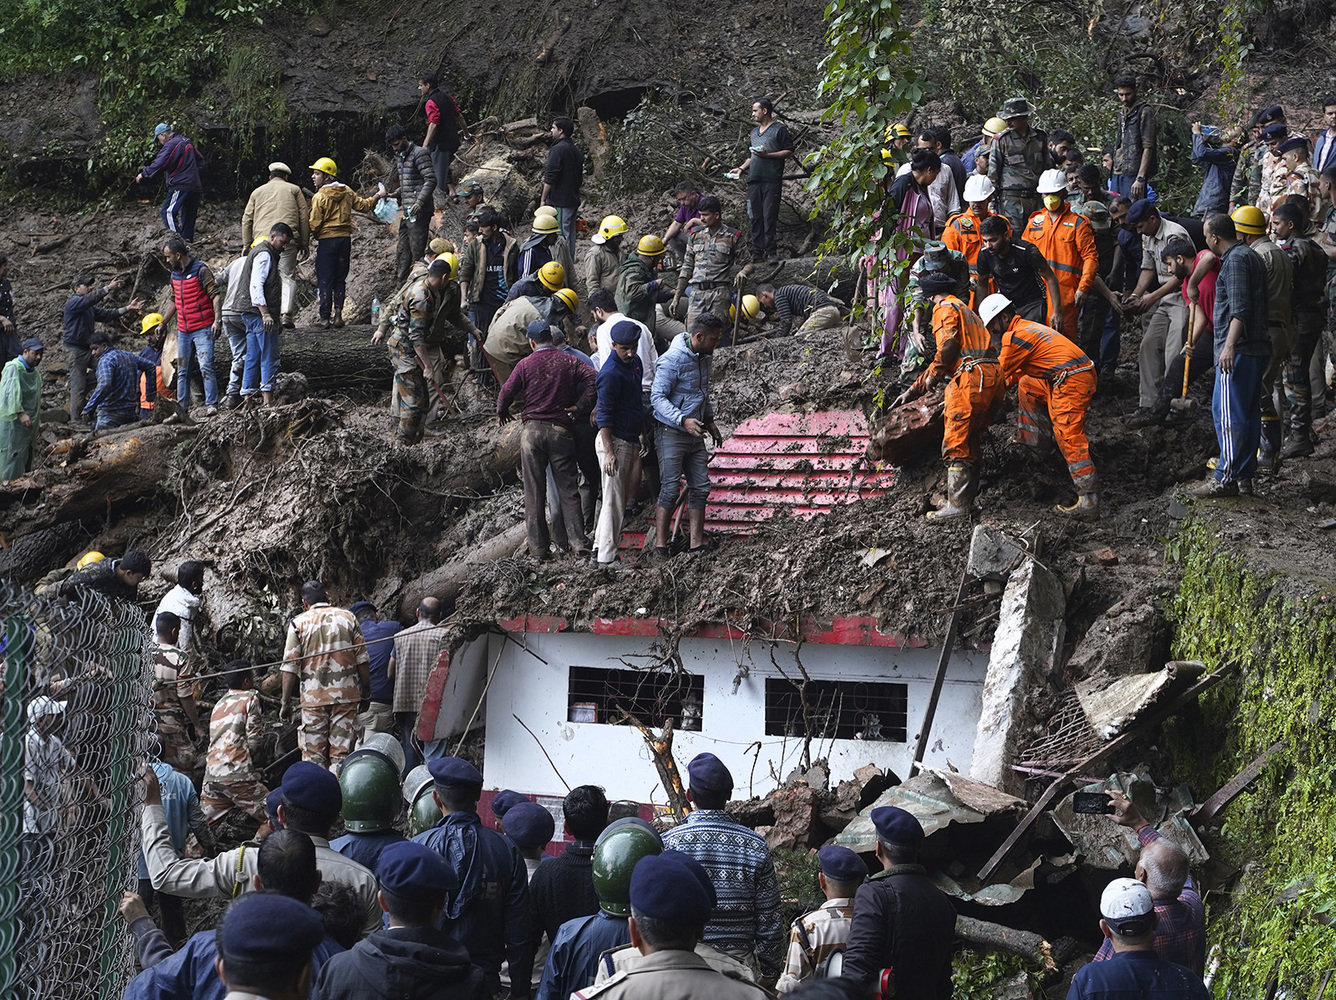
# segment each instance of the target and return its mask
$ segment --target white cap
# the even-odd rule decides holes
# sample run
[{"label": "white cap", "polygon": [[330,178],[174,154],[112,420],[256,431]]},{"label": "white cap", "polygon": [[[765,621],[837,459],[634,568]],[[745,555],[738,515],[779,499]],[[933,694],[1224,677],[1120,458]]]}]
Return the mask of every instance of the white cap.
[{"label": "white cap", "polygon": [[1059,169],[1044,170],[1038,181],[1036,190],[1040,195],[1066,193],[1067,189],[1067,180],[1065,172]]},{"label": "white cap", "polygon": [[993,293],[981,301],[979,308],[979,317],[986,327],[998,314],[1012,305],[1011,299],[1000,293]]},{"label": "white cap", "polygon": [[1125,936],[1137,936],[1148,932],[1152,925],[1148,917],[1154,910],[1154,903],[1149,889],[1135,878],[1116,878],[1107,885],[1102,894],[1100,902],[1101,915],[1114,931]]},{"label": "white cap", "polygon": [[964,198],[966,202],[981,202],[991,197],[995,192],[995,186],[989,178],[983,175],[973,174],[967,179],[964,190]]},{"label": "white cap", "polygon": [[270,162],[268,166],[268,171],[271,172],[280,171],[291,176],[292,171],[287,164],[280,161]]},{"label": "white cap", "polygon": [[62,713],[66,710],[67,702],[55,700],[45,695],[40,695],[32,700],[27,707],[27,716],[30,724],[41,718]]}]

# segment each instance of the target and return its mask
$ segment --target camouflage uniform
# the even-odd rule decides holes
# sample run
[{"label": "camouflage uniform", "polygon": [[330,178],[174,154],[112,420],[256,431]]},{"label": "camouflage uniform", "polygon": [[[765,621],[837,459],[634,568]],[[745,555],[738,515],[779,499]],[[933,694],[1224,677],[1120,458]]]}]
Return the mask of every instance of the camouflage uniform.
[{"label": "camouflage uniform", "polygon": [[411,445],[421,440],[427,412],[430,407],[430,390],[415,347],[428,348],[428,335],[433,326],[442,303],[441,296],[430,289],[424,276],[408,286],[399,299],[393,321],[394,330],[387,343],[394,369],[394,392],[399,411],[397,440],[402,444]]},{"label": "camouflage uniform", "polygon": [[270,791],[259,779],[254,760],[261,745],[263,734],[259,693],[253,690],[229,690],[216,704],[210,717],[210,743],[200,797],[201,809],[210,824],[216,823],[234,807],[242,810],[263,824],[267,818],[265,800]]},{"label": "camouflage uniform", "polygon": [[816,978],[832,955],[845,952],[853,913],[853,900],[849,898],[836,898],[829,900],[819,908],[795,920],[792,926],[784,969],[776,984],[776,991],[782,994],[794,991],[802,982]]},{"label": "camouflage uniform", "polygon": [[1283,165],[1278,169],[1285,175],[1285,188],[1282,196],[1300,195],[1306,198],[1310,205],[1309,222],[1315,225],[1321,222],[1326,210],[1326,205],[1320,193],[1319,181],[1320,175],[1310,162],[1300,163],[1293,171],[1285,172]]},{"label": "camouflage uniform", "polygon": [[334,771],[355,746],[357,709],[361,696],[359,668],[369,669],[369,658],[360,626],[351,612],[321,601],[293,619],[289,626],[281,671],[298,676],[301,682],[301,722],[298,732],[298,741],[304,759]]},{"label": "camouflage uniform", "polygon": [[721,223],[713,233],[704,226],[699,226],[690,235],[676,286],[679,292],[691,285],[686,324],[689,331],[695,318],[706,312],[713,312],[724,324],[727,331],[732,325],[729,313],[735,268],[748,262],[749,254],[740,231]]},{"label": "camouflage uniform", "polygon": [[197,756],[187,731],[188,720],[182,707],[181,699],[193,696],[192,671],[185,653],[176,646],[159,644],[154,648],[152,701],[157,731],[161,746],[160,760],[178,770],[189,774],[197,765]]},{"label": "camouflage uniform", "polygon": [[1243,146],[1240,150],[1239,157],[1231,184],[1230,204],[1236,206],[1248,204],[1256,205],[1261,188],[1262,178],[1262,157],[1266,150],[1266,144],[1259,139]]},{"label": "camouflage uniform", "polygon": [[1038,177],[1049,165],[1051,158],[1047,145],[1047,136],[1043,131],[1031,127],[1024,138],[1013,129],[1008,129],[996,137],[989,157],[988,176],[997,190],[997,211],[1008,219],[1014,233],[1022,233],[1031,214],[1038,210],[1041,203],[1037,191]]}]

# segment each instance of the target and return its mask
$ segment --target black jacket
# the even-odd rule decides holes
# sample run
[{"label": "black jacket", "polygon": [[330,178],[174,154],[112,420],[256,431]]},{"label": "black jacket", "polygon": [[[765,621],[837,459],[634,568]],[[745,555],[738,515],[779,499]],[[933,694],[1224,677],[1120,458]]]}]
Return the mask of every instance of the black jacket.
[{"label": "black jacket", "polygon": [[534,920],[534,942],[540,941],[542,933],[546,932],[549,941],[555,941],[557,932],[562,923],[575,918],[593,915],[599,911],[599,901],[593,885],[592,868],[592,844],[576,842],[569,845],[562,855],[539,866],[529,883],[531,909]]},{"label": "black jacket", "polygon": [[949,1000],[952,993],[951,973],[956,913],[951,902],[918,865],[897,865],[873,876],[857,890],[842,974],[876,987],[883,969],[894,969],[896,996],[905,1000]]},{"label": "black jacket", "polygon": [[485,1000],[483,972],[471,964],[466,950],[444,932],[432,928],[396,928],[374,933],[358,943],[352,950],[332,957],[321,967],[312,996],[320,1000]]}]

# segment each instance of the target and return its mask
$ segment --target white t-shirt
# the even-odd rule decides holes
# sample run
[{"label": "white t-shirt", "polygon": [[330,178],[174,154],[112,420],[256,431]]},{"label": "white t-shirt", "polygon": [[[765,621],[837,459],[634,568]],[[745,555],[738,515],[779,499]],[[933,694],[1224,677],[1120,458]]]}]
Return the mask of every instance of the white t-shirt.
[{"label": "white t-shirt", "polygon": [[161,600],[154,614],[154,626],[158,614],[169,612],[176,614],[180,618],[181,626],[178,647],[183,650],[189,650],[192,633],[192,623],[201,604],[201,599],[179,584],[171,589]]},{"label": "white t-shirt", "polygon": [[633,320],[618,311],[609,315],[595,330],[596,352],[593,357],[596,369],[601,369],[604,360],[611,356],[613,349],[611,338],[611,330],[616,323],[624,321],[632,322],[640,329],[641,335],[637,353],[641,360],[643,369],[642,389],[647,392],[652,388],[658,356],[654,343],[653,335],[647,326],[639,321]]}]

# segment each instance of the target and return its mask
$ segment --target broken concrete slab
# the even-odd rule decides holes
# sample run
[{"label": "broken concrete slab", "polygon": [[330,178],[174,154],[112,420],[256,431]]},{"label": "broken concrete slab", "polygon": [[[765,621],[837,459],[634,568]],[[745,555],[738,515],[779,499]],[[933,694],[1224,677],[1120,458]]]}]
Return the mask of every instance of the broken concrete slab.
[{"label": "broken concrete slab", "polygon": [[981,524],[974,528],[971,538],[967,567],[968,572],[976,579],[1002,581],[1029,553],[1019,541],[989,525]]},{"label": "broken concrete slab", "polygon": [[1089,723],[1101,739],[1111,739],[1131,727],[1146,710],[1194,681],[1206,672],[1205,664],[1195,661],[1172,661],[1159,671],[1110,679],[1106,676],[1097,676],[1078,681],[1075,685],[1076,696]]},{"label": "broken concrete slab", "polygon": [[842,830],[857,817],[859,811],[873,803],[888,787],[901,783],[898,777],[871,763],[856,770],[852,779],[840,782],[832,795],[821,808],[819,819],[829,828],[836,831]]},{"label": "broken concrete slab", "polygon": [[876,834],[870,818],[872,809],[888,805],[897,806],[913,814],[923,826],[927,838],[955,823],[966,824],[981,823],[990,818],[1012,814],[1019,816],[1025,811],[1026,803],[1021,799],[953,772],[926,770],[914,777],[884,792],[855,818],[832,842],[862,853],[874,851],[876,847]]},{"label": "broken concrete slab", "polygon": [[1071,675],[1078,678],[1102,676],[1106,677],[1145,673],[1159,668],[1169,657],[1169,631],[1167,621],[1157,606],[1156,596],[1151,587],[1137,581],[1119,568],[1100,568],[1118,581],[1127,580],[1128,595],[1094,620],[1070,656],[1067,666]]},{"label": "broken concrete slab", "polygon": [[779,788],[769,796],[774,812],[774,823],[765,829],[757,828],[771,849],[780,848],[806,850],[815,845],[819,797],[817,791],[808,785],[795,784]]},{"label": "broken concrete slab", "polygon": [[1058,669],[1064,631],[1065,600],[1062,584],[1055,575],[1028,555],[1012,573],[1005,588],[984,685],[980,718],[977,726],[970,777],[994,788],[1020,791],[1023,781],[1011,768],[1019,748],[1019,741],[1027,723],[1026,715],[1031,690],[1041,688]]}]

